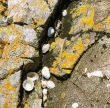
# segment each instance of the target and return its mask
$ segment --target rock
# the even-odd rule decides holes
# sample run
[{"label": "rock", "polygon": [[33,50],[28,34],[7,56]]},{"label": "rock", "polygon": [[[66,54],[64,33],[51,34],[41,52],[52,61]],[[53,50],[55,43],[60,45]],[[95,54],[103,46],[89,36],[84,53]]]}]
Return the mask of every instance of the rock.
[{"label": "rock", "polygon": [[0,107],[6,108],[10,107],[8,108],[16,108],[18,104],[19,96],[20,82],[21,71],[16,72],[15,74],[11,75],[5,79],[0,81]]},{"label": "rock", "polygon": [[[74,1],[70,3],[67,9],[67,15],[61,19],[62,24],[62,28],[60,30],[62,31],[60,35],[59,33],[59,37],[57,37],[53,40],[54,39],[50,39],[49,43],[50,45],[50,53],[47,53],[47,55],[44,55],[43,59],[44,63],[44,65],[49,67],[51,73],[58,77],[62,77],[63,78],[70,75],[75,65],[86,50],[96,41],[100,38],[100,33],[106,33],[104,34],[109,33],[109,26],[110,26],[109,22],[109,17],[108,10],[109,6],[108,5],[109,1],[107,0],[102,2],[94,1],[89,1],[91,2],[85,1],[80,1],[76,3]],[[102,20],[98,21],[96,20],[99,20],[99,16],[100,17],[105,20]],[[103,7],[102,3],[106,5],[106,7]],[[97,9],[98,5],[100,8]],[[105,19],[104,16],[107,16]],[[48,62],[46,61],[47,59],[48,61]],[[105,22],[107,22],[108,20],[108,23]],[[99,35],[96,34],[98,34],[99,32]],[[103,13],[102,11],[103,9]]]},{"label": "rock", "polygon": [[44,44],[42,47],[42,52],[45,53],[49,51],[50,45],[48,44]]},{"label": "rock", "polygon": [[[110,96],[109,92],[110,88],[108,84],[110,84],[109,78],[109,74],[106,74],[106,70],[109,70],[110,59],[109,54],[110,49],[108,43],[108,41],[106,41],[107,36],[103,36],[103,41],[102,38],[100,38],[97,43],[92,45],[84,54],[81,58],[80,60],[75,67],[68,80],[61,80],[61,81],[55,78],[53,78],[53,82],[54,81],[56,86],[54,89],[50,90],[48,90],[48,94],[47,107],[45,108],[50,108],[53,106],[54,106],[53,108],[60,108],[64,107],[67,108],[71,108],[73,103],[78,103],[79,107],[84,108],[102,107],[103,108],[104,106],[109,107],[109,104],[106,104],[109,102]],[[104,75],[102,78],[98,77],[92,77],[88,78],[87,75],[87,73],[91,73],[97,70],[100,70],[103,74]],[[65,92],[65,97],[64,95],[62,99],[62,93],[64,94]],[[106,46],[106,48],[104,47],[103,46]],[[109,37],[108,40],[110,39]],[[58,103],[57,105],[55,104]],[[104,45],[103,44],[104,42]]]},{"label": "rock", "polygon": [[[45,23],[52,12],[54,8],[58,1],[59,0],[55,0],[53,3],[53,1],[49,1],[48,4],[45,0],[41,1],[43,0],[38,1],[40,0],[32,0],[22,1],[22,0],[20,1],[14,0],[14,2],[13,2],[10,0],[8,2],[8,9],[9,11],[8,18],[13,17],[13,21],[16,22],[23,22],[27,24],[31,24],[33,22],[33,18],[35,22],[36,20],[38,24],[37,23],[37,27],[40,25],[46,24]],[[50,11],[49,5],[50,4],[52,8],[51,9]]]},{"label": "rock", "polygon": [[[30,32],[29,31],[29,36],[30,34],[31,38],[34,40],[28,43],[27,41],[28,37],[28,36],[27,34],[24,38],[23,33],[23,27],[16,25],[8,25],[10,26],[0,28],[0,34],[1,44],[0,42],[1,47],[0,52],[1,52],[0,67],[1,69],[0,74],[1,74],[0,78],[2,78],[10,74],[15,72],[15,71],[20,69],[23,64],[27,65],[28,64],[33,61],[30,59],[26,59],[28,58],[35,57],[39,57],[39,51],[35,51],[37,50],[32,46],[30,46],[31,43],[31,45],[35,44],[33,43],[38,44],[37,38],[34,31],[31,27],[30,31],[31,31],[32,30],[34,33],[34,35]],[[34,36],[35,37],[33,38],[31,37],[33,37]],[[38,47],[37,45],[36,47]],[[25,30],[25,27],[24,28]],[[34,41],[35,40],[35,43]]]}]

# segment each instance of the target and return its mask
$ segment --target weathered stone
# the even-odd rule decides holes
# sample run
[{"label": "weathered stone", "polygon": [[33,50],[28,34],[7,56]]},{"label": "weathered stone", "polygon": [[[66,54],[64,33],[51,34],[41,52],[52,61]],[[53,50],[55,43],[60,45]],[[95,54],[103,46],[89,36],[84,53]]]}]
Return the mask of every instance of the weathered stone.
[{"label": "weathered stone", "polygon": [[[71,2],[67,9],[67,14],[66,16],[62,18],[62,26],[61,31],[62,31],[59,37],[55,38],[55,40],[50,40],[49,44],[50,43],[51,44],[50,48],[50,52],[49,57],[45,55],[43,61],[46,66],[50,67],[50,72],[55,75],[61,77],[66,75],[71,74],[73,68],[77,62],[84,52],[85,51],[96,41],[100,38],[100,34],[102,33],[101,37],[103,36],[105,32],[109,33],[109,26],[110,26],[109,22],[108,3],[109,1],[107,0],[103,2],[93,1],[84,1],[81,0],[77,2]],[[103,14],[102,19],[104,19],[97,22],[96,19],[98,19],[100,16],[100,12]],[[108,5],[104,8],[102,4]],[[97,9],[98,6],[100,6],[101,7]],[[104,17],[105,15],[106,17],[106,18]],[[102,11],[103,9],[103,13]]]},{"label": "weathered stone", "polygon": [[8,12],[9,10],[8,18],[13,17],[13,21],[16,22],[23,22],[27,24],[31,24],[34,18],[34,22],[35,20],[37,24],[37,28],[39,25],[45,24],[45,23],[50,15],[52,11],[49,9],[49,5],[50,3],[52,7],[51,9],[53,10],[55,6],[55,5],[58,1],[59,0],[55,0],[55,2],[54,2],[50,0],[49,0],[49,4],[44,0],[29,0],[25,1],[21,0],[20,1],[14,0],[14,2],[13,2],[10,0],[8,2]]},{"label": "weathered stone", "polygon": [[[109,64],[110,60],[109,54],[110,52],[109,44],[110,38],[108,38],[105,36],[103,36],[103,41],[102,38],[100,38],[97,43],[92,45],[92,47],[87,50],[81,58],[71,74],[71,75],[68,80],[64,81],[59,81],[55,78],[53,78],[53,82],[54,81],[56,86],[53,90],[49,90],[47,102],[47,107],[45,108],[63,108],[63,107],[67,108],[71,108],[73,103],[78,103],[79,107],[84,108],[94,108],[99,107],[103,108],[104,107],[108,108],[110,107],[109,103],[110,97],[110,88],[106,85],[110,84],[109,78],[110,78]],[[102,71],[103,75],[106,75],[102,78],[94,76],[93,76],[89,78],[87,77],[87,73],[90,73],[98,70]],[[106,41],[107,40],[109,41]],[[104,47],[105,46],[107,47]]]},{"label": "weathered stone", "polygon": [[[23,26],[25,27],[23,27],[16,25],[9,25],[8,27],[4,27],[0,28],[0,32],[1,46],[1,52],[0,67],[1,71],[0,74],[1,74],[0,78],[2,78],[7,75],[15,72],[15,71],[20,69],[23,64],[26,65],[27,65],[27,64],[32,62],[32,60],[26,58],[39,57],[39,52],[33,47],[35,44],[36,49],[38,46],[38,42],[37,37],[35,31],[31,28]],[[27,34],[26,32],[28,32],[28,36]],[[31,40],[30,38],[31,36]],[[30,46],[31,45],[33,46]]]},{"label": "weathered stone", "polygon": [[18,98],[19,94],[20,82],[21,77],[20,79],[21,75],[21,71],[16,72],[15,74],[11,75],[8,77],[6,78],[8,79],[1,80],[0,85],[0,107],[3,108],[17,108],[18,102],[19,96]]}]

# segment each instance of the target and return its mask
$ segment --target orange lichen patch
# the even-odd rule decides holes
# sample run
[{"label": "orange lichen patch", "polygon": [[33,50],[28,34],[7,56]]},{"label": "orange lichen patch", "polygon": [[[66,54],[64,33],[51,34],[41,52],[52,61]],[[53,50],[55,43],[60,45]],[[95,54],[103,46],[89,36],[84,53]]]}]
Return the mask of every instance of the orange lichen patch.
[{"label": "orange lichen patch", "polygon": [[[23,31],[22,31],[21,27],[17,27],[17,29],[13,24],[8,26],[6,27],[8,28],[4,27],[0,28],[0,31],[5,33],[6,35],[5,34],[4,38],[7,42],[8,44],[9,42],[9,40],[8,40],[11,35],[14,39],[14,35],[15,36],[15,40],[18,42],[20,40],[23,35]],[[17,38],[17,39],[16,40],[16,38]]]},{"label": "orange lichen patch", "polygon": [[37,20],[35,18],[32,22],[33,26],[33,28],[36,29],[36,33],[37,32],[39,31],[35,28],[37,28],[41,25],[40,24],[44,22],[44,20],[39,16],[38,15]]},{"label": "orange lichen patch", "polygon": [[81,38],[78,38],[78,40],[76,44],[74,44],[73,49],[73,51],[77,51],[79,55],[80,54],[84,51],[84,49],[83,44]]},{"label": "orange lichen patch", "polygon": [[70,41],[66,40],[66,47],[70,45],[72,43]]},{"label": "orange lichen patch", "polygon": [[104,28],[104,25],[99,23],[100,24],[94,25],[94,28],[96,31],[100,29],[98,28]]},{"label": "orange lichen patch", "polygon": [[[71,70],[74,65],[79,58],[82,53],[83,53],[84,49],[83,42],[82,44],[82,39],[80,38],[78,38],[77,43],[76,42],[73,46],[73,51],[78,51],[74,53],[68,53],[67,51],[63,51],[61,55],[61,57],[57,57],[55,61],[53,63],[52,68],[51,66],[50,71],[56,75],[61,71],[67,74],[70,74],[71,72]],[[88,38],[85,38],[85,47],[89,42]]]},{"label": "orange lichen patch", "polygon": [[110,16],[108,16],[106,20],[106,23],[107,25],[110,24]]},{"label": "orange lichen patch", "polygon": [[54,0],[49,0],[49,2],[52,2]]},{"label": "orange lichen patch", "polygon": [[39,9],[42,11],[46,9],[49,5],[47,5],[49,4],[45,5],[41,8]]},{"label": "orange lichen patch", "polygon": [[[8,101],[5,101],[5,105],[4,103],[5,107],[7,102],[8,104],[6,105],[11,104],[9,105],[12,106],[12,104],[16,103],[16,98],[17,94],[16,96],[16,90],[11,84],[9,79],[7,79],[5,84],[0,86],[0,93],[5,96],[2,97],[6,99],[4,100],[6,100]],[[8,108],[8,105],[7,107]]]},{"label": "orange lichen patch", "polygon": [[52,42],[50,46],[49,51],[53,51],[52,50],[55,46],[55,42]]},{"label": "orange lichen patch", "polygon": [[58,67],[53,67],[49,68],[50,70],[50,72],[55,73],[53,74],[58,75],[59,69]]},{"label": "orange lichen patch", "polygon": [[89,35],[88,33],[87,33],[83,35],[84,41],[84,45],[86,49],[87,47],[88,46],[90,42]]},{"label": "orange lichen patch", "polygon": [[67,74],[70,74],[71,72],[72,71],[67,69],[63,69],[61,70]]},{"label": "orange lichen patch", "polygon": [[30,108],[29,105],[25,104],[24,108]]},{"label": "orange lichen patch", "polygon": [[62,68],[60,69],[65,68],[70,68],[71,69],[78,59],[79,57],[78,53],[67,53],[66,51],[62,53],[62,59],[64,57],[63,63],[62,63],[60,67]]},{"label": "orange lichen patch", "polygon": [[58,56],[55,61],[54,61],[52,66],[54,67],[58,66],[56,65],[59,64],[61,60]]},{"label": "orange lichen patch", "polygon": [[14,70],[10,70],[9,69],[8,74],[12,74],[16,72]]},{"label": "orange lichen patch", "polygon": [[39,98],[38,94],[36,97],[37,101]]},{"label": "orange lichen patch", "polygon": [[[94,7],[90,6],[92,5],[86,4],[88,5],[83,5],[78,7],[78,9],[74,9],[75,10],[73,14],[73,10],[70,12],[72,14],[72,18],[75,18],[77,16],[82,15],[82,19],[80,20],[80,24],[84,24],[85,26],[85,28],[92,28],[94,24],[94,20],[93,22],[94,16]],[[70,33],[70,35],[73,30],[73,28],[71,28]],[[76,27],[75,26],[75,28],[76,28]]]},{"label": "orange lichen patch", "polygon": [[9,108],[9,106],[8,101],[4,101],[6,102],[4,103],[2,108]]},{"label": "orange lichen patch", "polygon": [[4,9],[5,7],[2,5],[0,5],[0,14]]},{"label": "orange lichen patch", "polygon": [[80,22],[83,24],[85,24],[86,27],[88,27],[92,28],[94,24],[93,17],[94,19],[94,9],[95,8],[91,7],[91,13],[90,11],[89,16],[84,16]]},{"label": "orange lichen patch", "polygon": [[42,11],[45,10],[49,5],[48,4],[44,4],[43,1],[38,2],[36,1],[33,2],[37,5],[40,5],[44,7],[38,9]]},{"label": "orange lichen patch", "polygon": [[72,26],[69,32],[69,34],[73,34],[73,32],[77,32],[79,28],[79,26],[77,25],[73,26]]},{"label": "orange lichen patch", "polygon": [[61,98],[64,99],[66,95],[65,92],[62,92],[61,94]]}]

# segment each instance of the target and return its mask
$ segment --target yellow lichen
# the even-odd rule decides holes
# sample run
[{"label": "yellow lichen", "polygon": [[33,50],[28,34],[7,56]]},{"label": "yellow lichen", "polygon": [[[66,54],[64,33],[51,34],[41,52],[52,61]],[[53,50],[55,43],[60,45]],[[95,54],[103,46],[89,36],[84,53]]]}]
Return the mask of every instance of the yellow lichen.
[{"label": "yellow lichen", "polygon": [[65,92],[62,92],[61,94],[61,98],[64,99],[66,95]]},{"label": "yellow lichen", "polygon": [[[57,57],[55,61],[53,63],[52,68],[51,66],[50,71],[56,75],[57,75],[59,71],[65,72],[66,74],[70,74],[71,72],[71,70],[73,66],[76,62],[80,56],[80,54],[82,54],[84,50],[83,43],[82,44],[82,39],[80,38],[78,38],[77,43],[76,42],[73,46],[73,51],[78,51],[74,53],[68,53],[67,51],[63,51],[61,57]],[[85,42],[87,45],[89,41],[86,39]]]},{"label": "yellow lichen", "polygon": [[25,104],[24,108],[30,108],[29,105]]},{"label": "yellow lichen", "polygon": [[81,25],[84,25],[86,27],[83,27],[83,30],[85,30],[89,28],[89,29],[93,27],[94,23],[94,14],[95,12],[94,7],[89,4],[85,5],[83,5],[78,7],[78,8],[73,9],[70,13],[72,14],[72,18],[76,18],[75,17],[80,15],[81,16],[79,22],[78,21],[79,25],[80,26],[76,25],[70,29],[69,35],[70,33],[71,35],[74,29],[75,31],[79,29]]},{"label": "yellow lichen", "polygon": [[53,51],[52,50],[55,46],[55,42],[52,42],[50,46],[49,51]]},{"label": "yellow lichen", "polygon": [[80,54],[84,51],[84,49],[83,44],[81,38],[78,38],[78,40],[76,44],[74,44],[73,49],[73,51],[77,51],[79,55]]},{"label": "yellow lichen", "polygon": [[110,24],[110,16],[108,16],[106,20],[106,23],[107,25]]},{"label": "yellow lichen", "polygon": [[[7,101],[6,100],[4,105],[6,105],[6,103],[10,104],[11,107],[15,102],[16,104],[16,98],[17,94],[16,96],[16,90],[11,84],[9,79],[7,79],[5,84],[0,86],[0,93],[4,95],[4,97]],[[6,107],[8,108],[8,106]]]},{"label": "yellow lichen", "polygon": [[4,101],[6,102],[4,103],[2,108],[9,108],[9,104],[8,101]]},{"label": "yellow lichen", "polygon": [[94,28],[96,31],[100,29],[98,28],[104,28],[104,25],[99,23],[100,24],[94,25]]}]

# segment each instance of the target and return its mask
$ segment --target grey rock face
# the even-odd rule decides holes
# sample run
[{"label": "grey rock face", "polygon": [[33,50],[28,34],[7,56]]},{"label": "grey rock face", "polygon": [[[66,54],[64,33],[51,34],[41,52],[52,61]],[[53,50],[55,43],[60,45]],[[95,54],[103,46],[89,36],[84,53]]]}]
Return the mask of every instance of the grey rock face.
[{"label": "grey rock face", "polygon": [[21,75],[21,71],[16,72],[15,74],[11,75],[6,79],[2,80],[0,83],[0,107],[7,108],[16,108],[18,104],[19,96],[18,98],[19,94],[20,82],[21,77],[20,79]]}]

